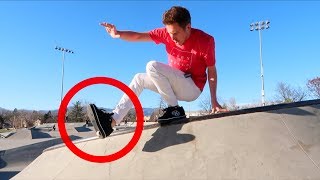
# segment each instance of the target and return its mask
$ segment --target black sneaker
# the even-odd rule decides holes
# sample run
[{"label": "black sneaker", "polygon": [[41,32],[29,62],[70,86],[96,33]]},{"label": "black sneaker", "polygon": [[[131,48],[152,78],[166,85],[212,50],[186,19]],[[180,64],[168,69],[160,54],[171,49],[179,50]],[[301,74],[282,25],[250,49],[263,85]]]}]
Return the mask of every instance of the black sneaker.
[{"label": "black sneaker", "polygon": [[87,108],[87,114],[96,131],[99,138],[104,138],[110,135],[113,131],[113,129],[111,125],[112,121],[112,115],[115,113],[107,113],[104,109],[100,109],[98,108],[93,104],[89,104]]},{"label": "black sneaker", "polygon": [[164,114],[160,117],[158,118],[158,122],[162,124],[165,123],[170,123],[177,120],[184,119],[186,118],[185,112],[183,108],[183,107],[176,105],[178,106],[168,107],[164,109],[163,110]]}]

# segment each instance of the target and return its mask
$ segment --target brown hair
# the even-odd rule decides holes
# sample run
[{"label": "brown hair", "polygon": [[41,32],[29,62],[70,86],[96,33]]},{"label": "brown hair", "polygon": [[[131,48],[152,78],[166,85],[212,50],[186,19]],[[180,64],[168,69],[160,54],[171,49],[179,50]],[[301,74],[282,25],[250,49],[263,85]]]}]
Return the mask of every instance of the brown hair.
[{"label": "brown hair", "polygon": [[169,9],[170,10],[165,11],[165,12],[163,15],[162,21],[164,25],[170,25],[176,23],[178,23],[180,27],[184,28],[188,25],[187,24],[191,23],[191,17],[189,12],[186,8],[179,6],[174,6]]}]

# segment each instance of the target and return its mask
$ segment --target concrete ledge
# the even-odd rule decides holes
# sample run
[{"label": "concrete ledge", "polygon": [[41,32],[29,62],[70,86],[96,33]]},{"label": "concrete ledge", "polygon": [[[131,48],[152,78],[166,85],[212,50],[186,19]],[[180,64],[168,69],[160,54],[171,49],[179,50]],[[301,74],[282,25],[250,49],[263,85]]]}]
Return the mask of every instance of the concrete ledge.
[{"label": "concrete ledge", "polygon": [[261,107],[250,108],[238,110],[236,111],[232,111],[224,113],[213,114],[207,115],[202,116],[190,117],[190,121],[197,121],[201,120],[217,118],[231,116],[246,114],[250,113],[261,112],[265,112],[275,110],[291,108],[304,106],[308,106],[313,105],[320,104],[320,99],[315,99],[317,100],[299,101],[301,102],[287,103],[274,105],[270,105]]}]

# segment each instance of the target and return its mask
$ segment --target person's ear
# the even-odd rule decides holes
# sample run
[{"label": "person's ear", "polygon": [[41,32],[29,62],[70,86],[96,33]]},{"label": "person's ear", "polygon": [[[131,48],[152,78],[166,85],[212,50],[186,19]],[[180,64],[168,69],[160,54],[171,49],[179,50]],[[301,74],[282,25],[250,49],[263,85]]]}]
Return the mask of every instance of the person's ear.
[{"label": "person's ear", "polygon": [[186,27],[186,30],[190,31],[191,29],[191,24],[189,22]]}]

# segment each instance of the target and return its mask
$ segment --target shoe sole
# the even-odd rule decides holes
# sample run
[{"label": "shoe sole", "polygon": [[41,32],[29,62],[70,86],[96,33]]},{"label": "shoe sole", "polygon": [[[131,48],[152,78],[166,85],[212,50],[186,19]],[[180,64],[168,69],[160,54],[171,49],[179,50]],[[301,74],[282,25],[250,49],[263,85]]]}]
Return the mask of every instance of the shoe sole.
[{"label": "shoe sole", "polygon": [[97,114],[96,109],[94,106],[95,105],[90,104],[87,108],[87,113],[90,120],[93,125],[96,132],[96,134],[99,138],[103,138],[102,139],[106,137],[105,131],[103,129]]},{"label": "shoe sole", "polygon": [[158,122],[163,122],[176,120],[186,118],[186,114],[185,116],[174,117],[167,119],[158,119]]},{"label": "shoe sole", "polygon": [[189,122],[189,118],[183,117],[179,117],[181,118],[173,118],[166,120],[161,120],[159,121],[158,119],[158,122],[160,125],[161,126],[169,125],[174,124],[180,124]]}]

